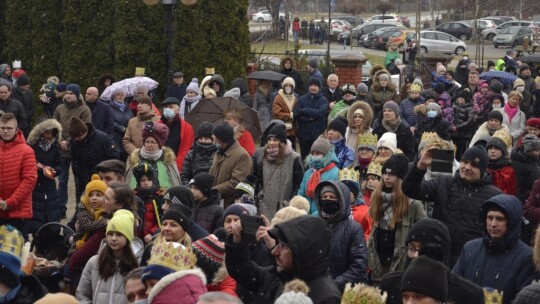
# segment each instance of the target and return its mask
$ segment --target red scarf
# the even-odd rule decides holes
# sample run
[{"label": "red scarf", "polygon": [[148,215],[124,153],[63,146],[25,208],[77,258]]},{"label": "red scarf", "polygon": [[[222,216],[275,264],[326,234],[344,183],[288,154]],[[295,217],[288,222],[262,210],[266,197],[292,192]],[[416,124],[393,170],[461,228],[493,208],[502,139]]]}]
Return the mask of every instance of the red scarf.
[{"label": "red scarf", "polygon": [[324,167],[318,170],[313,169],[313,173],[307,183],[306,193],[308,197],[313,198],[314,198],[314,192],[316,187],[319,183],[321,179],[321,175],[326,172],[335,167],[336,167],[336,163],[332,162],[331,163]]}]

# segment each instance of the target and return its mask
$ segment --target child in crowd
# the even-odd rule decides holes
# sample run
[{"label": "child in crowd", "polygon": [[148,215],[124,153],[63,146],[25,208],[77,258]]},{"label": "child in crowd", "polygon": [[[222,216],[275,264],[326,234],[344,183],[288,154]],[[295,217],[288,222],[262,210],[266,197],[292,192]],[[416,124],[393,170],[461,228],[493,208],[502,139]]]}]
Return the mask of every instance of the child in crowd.
[{"label": "child in crowd", "polygon": [[365,203],[369,208],[371,197],[372,192],[379,186],[382,175],[382,165],[377,162],[373,162],[369,164],[366,173],[366,179],[362,185],[363,193]]},{"label": "child in crowd", "polygon": [[220,197],[219,193],[216,189],[212,189],[214,181],[214,177],[207,173],[199,173],[189,183],[195,202],[191,219],[202,227],[211,234],[215,230],[220,227],[222,223],[223,209],[220,205]]},{"label": "child in crowd", "polygon": [[337,157],[339,161],[338,168],[341,169],[345,168],[351,165],[354,161],[354,150],[346,144],[345,139],[345,135],[348,124],[348,122],[346,118],[342,116],[338,116],[331,121],[327,129],[327,137],[330,143],[334,146],[334,150]]},{"label": "child in crowd", "polygon": [[503,130],[498,130],[493,135],[491,139],[487,142],[486,146],[488,153],[489,161],[487,170],[492,177],[492,184],[498,188],[506,194],[512,195],[516,195],[517,191],[516,179],[516,175],[509,158],[509,146],[511,149],[512,143],[512,138],[510,134]]},{"label": "child in crowd", "polygon": [[140,198],[144,206],[143,210],[139,210],[142,214],[142,224],[139,228],[139,235],[143,237],[145,243],[149,243],[161,226],[163,197],[164,191],[159,188],[159,184],[157,180],[156,171],[152,165],[146,162],[141,162],[134,167],[133,172],[137,182],[137,186],[134,191],[136,196]]},{"label": "child in crowd", "polygon": [[489,101],[490,94],[489,91],[489,84],[485,81],[480,81],[479,85],[479,91],[473,94],[473,112],[475,116],[475,127],[480,126],[485,120],[485,114],[490,112]]},{"label": "child in crowd", "polygon": [[365,133],[358,136],[358,145],[354,168],[356,170],[360,172],[359,182],[361,183],[366,180],[366,173],[367,169],[373,158],[377,149],[377,144],[378,138],[376,134]]}]

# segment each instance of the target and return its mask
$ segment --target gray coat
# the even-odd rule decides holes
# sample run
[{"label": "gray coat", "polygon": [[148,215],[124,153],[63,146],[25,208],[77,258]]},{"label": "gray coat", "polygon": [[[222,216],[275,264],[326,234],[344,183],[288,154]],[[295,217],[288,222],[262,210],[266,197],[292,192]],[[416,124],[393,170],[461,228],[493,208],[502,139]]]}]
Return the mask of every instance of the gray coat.
[{"label": "gray coat", "polygon": [[103,304],[107,303],[112,304],[128,304],[124,291],[124,287],[123,278],[119,272],[116,272],[113,277],[111,277],[104,281],[100,277],[98,267],[98,255],[94,255],[88,262],[83,270],[76,293],[76,297],[80,302],[82,304]]}]

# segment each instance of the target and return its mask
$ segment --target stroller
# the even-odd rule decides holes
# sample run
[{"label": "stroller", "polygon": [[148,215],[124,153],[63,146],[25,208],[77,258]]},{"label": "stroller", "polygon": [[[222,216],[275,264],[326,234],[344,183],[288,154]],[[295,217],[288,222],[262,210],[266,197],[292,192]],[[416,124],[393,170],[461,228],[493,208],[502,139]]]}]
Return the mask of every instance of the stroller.
[{"label": "stroller", "polygon": [[54,293],[60,291],[60,283],[63,279],[63,269],[68,255],[69,247],[69,239],[75,232],[67,226],[60,223],[52,222],[44,225],[38,229],[33,238],[31,243],[30,252],[33,252],[36,258],[36,264],[31,273],[38,278],[47,288],[49,292]]}]

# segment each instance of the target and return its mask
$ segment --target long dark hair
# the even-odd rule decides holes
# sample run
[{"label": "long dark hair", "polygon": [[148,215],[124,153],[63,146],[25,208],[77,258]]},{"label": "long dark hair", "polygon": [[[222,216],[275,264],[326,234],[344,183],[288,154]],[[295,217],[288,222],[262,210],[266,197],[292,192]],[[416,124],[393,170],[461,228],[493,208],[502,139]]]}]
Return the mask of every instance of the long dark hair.
[{"label": "long dark hair", "polygon": [[135,194],[126,183],[117,182],[113,182],[107,187],[114,191],[116,204],[122,205],[121,209],[125,209],[134,212],[136,212]]},{"label": "long dark hair", "polygon": [[138,262],[131,248],[129,240],[123,248],[122,255],[118,259],[118,265],[116,261],[117,259],[108,244],[102,248],[98,256],[98,263],[99,261],[98,269],[100,276],[103,280],[107,280],[107,279],[115,274],[117,269],[123,277],[127,275],[130,271],[139,266]]}]

